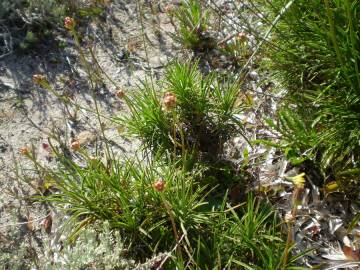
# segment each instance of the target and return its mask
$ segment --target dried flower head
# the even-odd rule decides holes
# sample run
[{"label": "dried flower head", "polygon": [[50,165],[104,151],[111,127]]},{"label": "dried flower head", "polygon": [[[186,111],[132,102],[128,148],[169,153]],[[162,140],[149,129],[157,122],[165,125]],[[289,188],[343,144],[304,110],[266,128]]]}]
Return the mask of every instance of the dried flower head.
[{"label": "dried flower head", "polygon": [[288,222],[286,223],[294,221],[295,218],[292,212],[287,212],[289,213],[286,213],[284,218],[285,222]]},{"label": "dried flower head", "polygon": [[46,233],[49,234],[51,233],[52,226],[53,220],[52,221],[52,216],[49,214],[45,219],[41,221],[40,225],[42,225]]},{"label": "dried flower head", "polygon": [[121,99],[125,97],[125,91],[121,89],[118,89],[116,92],[116,96]]},{"label": "dried flower head", "polygon": [[74,19],[70,17],[66,17],[64,20],[64,27],[70,30],[72,30],[75,26],[75,21]]},{"label": "dried flower head", "polygon": [[165,181],[161,179],[157,180],[157,181],[153,183],[153,187],[156,191],[161,192],[165,189]]},{"label": "dried flower head", "polygon": [[42,148],[45,150],[49,150],[50,146],[48,143],[42,143]]},{"label": "dried flower head", "polygon": [[30,215],[27,219],[26,228],[27,226],[28,231],[34,231],[35,227],[34,229],[34,224],[33,220],[34,221],[32,217]]},{"label": "dried flower head", "polygon": [[73,151],[76,151],[80,149],[80,145],[81,146],[79,141],[78,140],[74,140],[76,141],[71,142],[70,147]]},{"label": "dried flower head", "polygon": [[164,95],[163,102],[165,109],[168,109],[166,110],[173,108],[176,104],[176,97],[173,93],[169,92],[166,92]]},{"label": "dried flower head", "polygon": [[46,77],[44,75],[40,74],[34,74],[32,78],[34,83],[40,85],[44,83],[45,81],[46,83]]},{"label": "dried flower head", "polygon": [[242,32],[241,32],[236,35],[236,39],[239,41],[244,41],[248,38],[247,37],[246,33]]},{"label": "dried flower head", "polygon": [[174,6],[170,4],[169,4],[165,6],[164,9],[165,13],[169,13],[173,11],[174,10]]},{"label": "dried flower head", "polygon": [[26,147],[21,147],[19,150],[20,154],[26,156],[30,154],[30,152],[29,148],[25,146]]},{"label": "dried flower head", "polygon": [[49,156],[47,157],[50,157],[51,156],[53,152],[52,153],[52,149],[49,144],[44,142],[43,144],[42,142],[42,148],[46,151]]},{"label": "dried flower head", "polygon": [[94,156],[90,155],[89,158],[90,161],[98,161],[98,158]]}]

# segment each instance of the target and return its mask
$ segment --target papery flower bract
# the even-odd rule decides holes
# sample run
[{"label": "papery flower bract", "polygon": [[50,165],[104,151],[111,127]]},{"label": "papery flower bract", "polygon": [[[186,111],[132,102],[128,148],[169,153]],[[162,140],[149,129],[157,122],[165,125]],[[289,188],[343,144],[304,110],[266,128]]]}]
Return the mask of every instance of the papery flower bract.
[{"label": "papery flower bract", "polygon": [[32,77],[33,82],[36,84],[40,85],[45,82],[46,82],[46,77],[44,75],[40,74],[34,74]]},{"label": "papery flower bract", "polygon": [[165,189],[165,181],[164,181],[161,179],[157,180],[157,181],[153,183],[153,188],[158,191],[161,192]]},{"label": "papery flower bract", "polygon": [[70,30],[74,28],[75,26],[75,21],[74,19],[70,17],[66,17],[64,20],[64,27]]},{"label": "papery flower bract", "polygon": [[45,219],[40,222],[40,225],[43,226],[44,229],[47,234],[50,234],[51,232],[53,220],[52,221],[52,216],[49,214]]},{"label": "papery flower bract", "polygon": [[92,156],[89,156],[89,160],[92,161],[98,161],[98,158],[94,156],[90,155]]},{"label": "papery flower bract", "polygon": [[167,5],[166,5],[164,9],[165,13],[169,13],[173,11],[174,10],[174,6],[170,4],[169,4]]},{"label": "papery flower bract", "polygon": [[30,152],[29,148],[25,146],[26,147],[21,147],[19,150],[20,154],[26,156],[30,154]]},{"label": "papery flower bract", "polygon": [[173,108],[176,104],[176,97],[173,93],[169,92],[166,92],[164,95],[163,102],[165,109],[168,109],[166,110]]},{"label": "papery flower bract", "polygon": [[79,141],[77,140],[74,141],[70,143],[70,148],[75,151],[80,149],[80,145],[81,146]]},{"label": "papery flower bract", "polygon": [[247,36],[246,33],[242,32],[241,32],[237,34],[236,37],[237,40],[242,41],[246,40]]},{"label": "papery flower bract", "polygon": [[116,96],[121,99],[122,98],[126,97],[125,96],[125,92],[121,89],[118,89],[116,92]]}]

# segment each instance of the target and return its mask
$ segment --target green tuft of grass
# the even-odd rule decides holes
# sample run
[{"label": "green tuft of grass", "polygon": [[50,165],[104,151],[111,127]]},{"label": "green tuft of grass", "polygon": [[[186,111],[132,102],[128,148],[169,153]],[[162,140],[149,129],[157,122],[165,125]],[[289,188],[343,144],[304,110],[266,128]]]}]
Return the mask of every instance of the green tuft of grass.
[{"label": "green tuft of grass", "polygon": [[[282,238],[282,230],[276,214],[267,203],[249,194],[246,202],[232,206],[227,202],[226,195],[222,198],[214,200],[213,193],[214,188],[201,184],[201,174],[196,170],[187,171],[182,165],[184,160],[166,164],[162,161],[152,161],[145,165],[140,161],[129,160],[119,161],[111,160],[106,164],[98,159],[87,156],[86,151],[80,150],[78,157],[82,159],[82,166],[55,152],[61,165],[55,170],[37,166],[46,177],[46,183],[54,192],[39,198],[63,209],[70,217],[68,226],[73,228],[69,241],[74,241],[93,224],[103,220],[113,231],[117,232],[127,250],[127,258],[140,262],[162,253],[172,250],[172,254],[163,264],[170,269],[187,265],[193,269],[240,269],[244,266],[248,269],[278,269],[281,264],[286,245]],[[296,257],[290,256],[285,269],[294,269]]]},{"label": "green tuft of grass", "polygon": [[180,43],[183,47],[197,51],[203,51],[214,47],[216,44],[213,39],[212,39],[205,33],[208,28],[210,21],[210,15],[209,10],[203,7],[200,0],[185,0],[181,2],[181,6],[173,12],[172,11],[171,16],[174,16],[177,20],[179,24],[179,28],[177,34],[173,35],[174,40]]},{"label": "green tuft of grass", "polygon": [[117,119],[127,126],[130,133],[141,139],[147,148],[151,149],[154,153],[168,151],[176,154],[193,153],[215,160],[221,152],[223,143],[237,130],[241,128],[235,116],[242,108],[237,103],[239,89],[237,85],[223,85],[216,81],[214,75],[203,76],[198,69],[197,64],[175,62],[165,71],[164,80],[155,86],[145,83],[126,99],[131,112],[129,116]]},{"label": "green tuft of grass", "polygon": [[[152,256],[151,254],[169,249],[174,241],[178,240],[178,235],[192,231],[196,231],[209,222],[210,213],[203,210],[207,193],[206,186],[199,186],[195,176],[183,170],[174,164],[168,165],[162,162],[152,162],[146,166],[137,161],[127,160],[121,161],[112,159],[107,165],[98,159],[88,156],[83,152],[82,157],[86,166],[81,166],[58,153],[58,157],[61,164],[57,170],[50,170],[43,168],[42,174],[46,176],[46,184],[58,191],[40,199],[64,208],[65,212],[71,215],[71,221],[74,225],[73,240],[87,225],[99,220],[108,222],[112,228],[122,232],[128,245],[134,245],[133,256],[139,258]],[[155,185],[160,181],[164,186],[163,190],[158,190]]]},{"label": "green tuft of grass", "polygon": [[[349,0],[333,1],[293,1],[286,11],[282,10],[289,1],[277,0],[264,3],[268,11],[274,18],[282,13],[281,18],[273,31],[271,42],[275,45],[268,48],[268,56],[271,60],[270,68],[277,77],[289,91],[287,96],[288,100],[283,106],[292,107],[293,113],[290,120],[294,123],[305,123],[307,131],[288,125],[288,129],[281,132],[285,137],[292,137],[291,142],[298,152],[316,153],[310,157],[319,163],[324,170],[329,170],[334,174],[338,174],[345,170],[359,168],[360,138],[360,77],[359,73],[360,57],[360,20],[359,16],[360,6],[358,1]],[[279,121],[281,122],[285,114],[280,110]],[[352,182],[350,177],[348,183]],[[342,181],[343,185],[347,181]]]}]

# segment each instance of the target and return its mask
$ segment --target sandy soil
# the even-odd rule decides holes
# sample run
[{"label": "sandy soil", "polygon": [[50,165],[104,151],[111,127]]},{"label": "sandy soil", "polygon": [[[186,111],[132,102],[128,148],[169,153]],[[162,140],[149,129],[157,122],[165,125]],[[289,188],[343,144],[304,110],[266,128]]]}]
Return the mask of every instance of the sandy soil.
[{"label": "sandy soil", "polygon": [[[166,5],[177,1],[159,1],[152,6],[146,0],[138,11],[135,1],[130,0],[122,1],[114,1],[105,18],[101,23],[94,22],[80,30],[92,39],[91,44],[98,63],[102,69],[109,77],[103,76],[104,84],[97,87],[95,95],[88,87],[85,71],[74,48],[72,40],[66,31],[57,38],[69,45],[64,49],[43,46],[40,50],[27,54],[16,52],[0,60],[0,248],[11,250],[18,250],[21,243],[27,243],[35,249],[42,248],[43,240],[53,236],[60,221],[56,211],[24,198],[32,192],[28,185],[18,179],[15,168],[21,166],[25,171],[30,167],[27,160],[19,154],[19,148],[32,145],[40,160],[50,166],[54,162],[42,145],[48,141],[49,133],[58,133],[67,144],[73,138],[80,138],[89,151],[93,151],[93,146],[99,142],[100,126],[95,115],[87,110],[82,109],[77,112],[75,121],[69,118],[69,114],[55,96],[36,86],[32,81],[32,75],[38,73],[44,74],[59,94],[71,96],[75,103],[94,111],[94,96],[99,106],[100,113],[106,117],[127,113],[125,105],[115,94],[117,89],[122,88],[125,92],[132,91],[140,81],[151,75],[156,79],[161,79],[162,73],[168,62],[174,58],[187,56],[171,38],[169,34],[175,32],[170,20],[164,12]],[[320,199],[318,187],[312,185],[304,199],[306,214],[294,230],[301,251],[314,246],[313,238],[317,240],[316,245],[328,254],[338,242],[333,236],[334,232],[343,230],[347,214],[332,213],[328,209],[344,209],[337,199],[332,202]],[[244,149],[251,151],[248,158],[254,165],[250,171],[257,180],[253,187],[263,185],[271,187],[290,183],[284,181],[284,177],[297,174],[300,168],[292,168],[284,158],[275,151],[268,152],[263,146],[255,146],[252,150],[240,135],[228,143],[228,155],[232,157],[234,164],[242,165]],[[243,87],[251,91],[254,106],[247,114],[239,115],[239,119],[244,123],[249,139],[257,139],[263,136],[272,136],[264,126],[261,116],[273,117],[279,97],[267,93],[273,84],[259,86],[261,79],[256,72],[250,70],[248,78]],[[104,118],[105,132],[107,139],[113,143],[114,149],[120,156],[135,154],[140,142],[126,138],[117,125]],[[282,192],[276,206],[283,215],[288,210],[292,192]],[[49,212],[53,218],[53,233],[48,237],[40,224]],[[237,32],[244,31],[240,23],[231,21],[231,30]],[[214,54],[209,57],[209,61],[220,59],[222,64],[221,56]],[[321,260],[320,251],[311,258],[317,262]],[[26,223],[31,216],[34,228],[29,229]],[[225,29],[221,40],[233,34]],[[311,228],[317,228],[316,232],[303,230],[305,226]],[[37,185],[34,179],[28,178],[28,183]],[[90,44],[90,39],[84,39],[84,45]],[[223,66],[219,70],[228,72]],[[70,108],[70,114],[74,115],[74,110]],[[216,64],[206,63],[205,67]],[[93,61],[90,65],[97,66]],[[322,214],[320,219],[318,213]]]},{"label": "sandy soil", "polygon": [[[93,38],[92,47],[97,60],[102,69],[113,82],[103,75],[104,84],[97,87],[95,96],[87,84],[86,75],[69,34],[56,37],[69,45],[64,49],[42,46],[41,49],[27,54],[16,52],[0,60],[0,193],[0,244],[16,250],[23,241],[31,242],[34,237],[38,240],[37,247],[41,246],[41,239],[45,236],[40,223],[50,210],[52,214],[55,228],[58,221],[54,210],[19,198],[27,195],[32,192],[28,185],[18,180],[15,168],[21,166],[24,171],[30,168],[27,159],[19,154],[19,149],[24,146],[33,147],[40,161],[50,166],[53,161],[43,144],[48,142],[49,133],[56,132],[68,143],[73,138],[81,138],[84,145],[91,151],[99,136],[100,126],[94,114],[81,108],[77,113],[76,121],[72,121],[64,107],[54,95],[32,83],[32,74],[44,74],[60,95],[71,95],[74,102],[93,111],[95,97],[102,115],[107,117],[127,113],[123,103],[115,94],[117,89],[121,88],[126,92],[130,91],[147,76],[151,75],[160,80],[162,71],[168,62],[180,52],[175,46],[169,35],[174,29],[167,15],[163,10],[165,3],[154,6],[145,3],[138,11],[135,1],[115,1],[108,10],[106,19],[101,24],[94,22],[81,31]],[[130,155],[136,152],[139,144],[136,140],[129,140],[118,131],[118,126],[104,118],[106,138],[113,143],[115,151],[122,155]],[[34,221],[34,232],[30,232],[28,226],[17,224],[26,221],[31,217]],[[70,108],[70,113],[74,114],[75,110]],[[84,39],[85,44],[90,42]],[[33,179],[28,180],[31,184]]]}]

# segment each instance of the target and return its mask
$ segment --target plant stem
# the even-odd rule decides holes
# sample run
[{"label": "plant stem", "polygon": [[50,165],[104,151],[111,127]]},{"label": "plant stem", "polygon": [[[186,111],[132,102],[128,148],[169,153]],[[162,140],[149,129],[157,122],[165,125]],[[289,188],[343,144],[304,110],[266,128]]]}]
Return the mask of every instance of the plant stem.
[{"label": "plant stem", "polygon": [[[176,242],[177,243],[179,243],[179,237],[177,232],[176,225],[173,215],[171,211],[171,207],[164,197],[162,195],[163,202],[166,209],[169,215],[170,220],[172,225],[172,228]],[[179,245],[177,248],[177,250],[178,256],[182,259],[182,255],[181,250]]]}]

